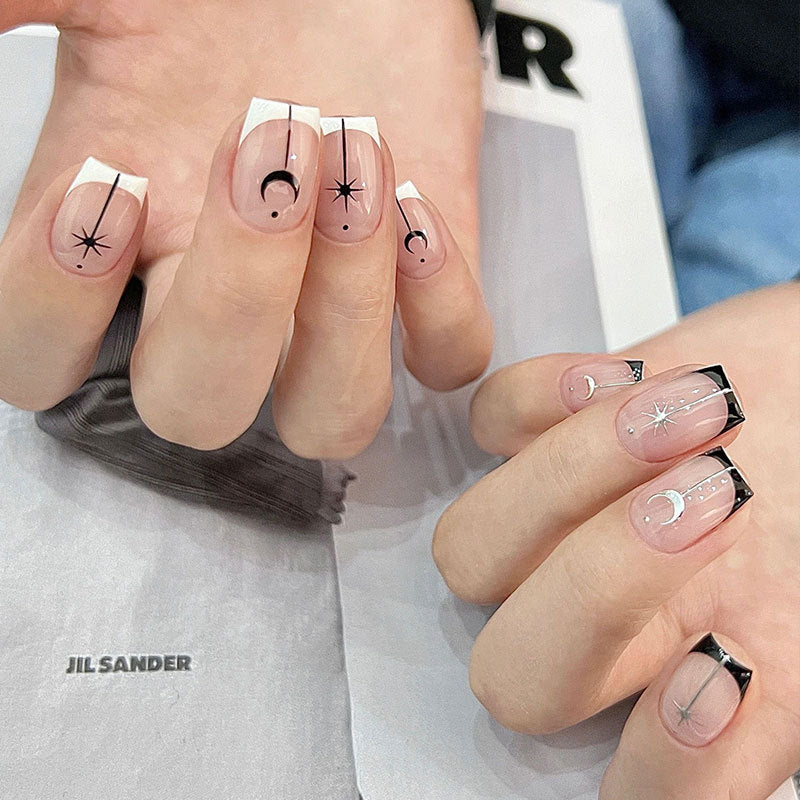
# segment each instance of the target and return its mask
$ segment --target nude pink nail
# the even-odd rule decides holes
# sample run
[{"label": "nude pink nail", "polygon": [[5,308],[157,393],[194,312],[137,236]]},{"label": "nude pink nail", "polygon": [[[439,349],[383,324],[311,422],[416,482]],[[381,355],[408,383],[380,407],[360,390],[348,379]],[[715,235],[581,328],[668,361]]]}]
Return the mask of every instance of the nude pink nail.
[{"label": "nude pink nail", "polygon": [[243,125],[233,169],[231,194],[234,207],[241,218],[252,227],[268,233],[278,233],[296,228],[306,215],[314,197],[320,137],[319,112],[317,108],[258,98],[253,98]]},{"label": "nude pink nail", "polygon": [[669,470],[644,486],[631,502],[630,517],[634,529],[654,550],[675,554],[695,543],[729,517],[754,495],[752,491],[739,471],[722,448],[716,448]]},{"label": "nude pink nail", "polygon": [[446,258],[446,246],[434,216],[425,201],[411,181],[407,181],[396,189],[397,266],[401,273],[411,278],[422,279],[434,274],[444,265]]},{"label": "nude pink nail", "polygon": [[582,363],[566,370],[561,379],[560,388],[563,402],[573,413],[626,387],[642,381],[644,374],[644,362],[640,360],[615,360]]},{"label": "nude pink nail", "polygon": [[121,172],[91,157],[84,163],[67,192],[53,223],[51,238],[52,251],[59,264],[69,272],[96,277],[105,274],[114,268],[128,245],[138,225],[148,185],[147,179]]},{"label": "nude pink nail", "polygon": [[348,243],[362,241],[374,233],[381,219],[383,208],[383,175],[380,142],[376,120],[371,117],[323,117],[321,121],[322,139],[321,183],[317,205],[315,225],[319,231],[334,241]]},{"label": "nude pink nail", "polygon": [[663,692],[660,703],[660,717],[668,732],[684,745],[700,747],[708,744],[718,737],[731,721],[746,692],[752,677],[752,671],[735,660],[716,640],[713,635],[709,634],[698,642],[677,668]]},{"label": "nude pink nail", "polygon": [[717,365],[692,372],[646,390],[627,402],[619,411],[616,424],[617,433],[622,445],[634,456],[646,462],[664,461],[696,448],[743,422],[745,418],[735,394],[721,366]]}]

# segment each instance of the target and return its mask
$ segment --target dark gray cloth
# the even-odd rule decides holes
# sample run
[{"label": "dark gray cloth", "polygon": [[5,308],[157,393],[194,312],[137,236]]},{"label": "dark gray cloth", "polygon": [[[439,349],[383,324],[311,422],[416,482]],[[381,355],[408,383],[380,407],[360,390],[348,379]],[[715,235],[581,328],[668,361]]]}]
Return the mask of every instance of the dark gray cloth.
[{"label": "dark gray cloth", "polygon": [[270,520],[293,526],[304,526],[318,518],[339,523],[347,484],[353,476],[341,466],[300,458],[289,451],[280,441],[274,428],[267,399],[252,427],[232,444],[215,451],[200,451],[168,442],[153,434],[139,418],[132,400],[129,377],[129,361],[137,333],[143,294],[142,283],[135,277],[125,290],[89,380],[72,395],[51,409],[38,413],[35,417],[40,428],[58,439],[69,443],[135,479],[182,498],[262,516]]}]

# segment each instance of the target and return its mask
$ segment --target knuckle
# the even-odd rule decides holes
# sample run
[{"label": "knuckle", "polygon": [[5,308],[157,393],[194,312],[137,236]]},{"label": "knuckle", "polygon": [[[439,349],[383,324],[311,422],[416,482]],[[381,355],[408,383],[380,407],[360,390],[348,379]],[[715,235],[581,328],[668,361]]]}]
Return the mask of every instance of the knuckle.
[{"label": "knuckle", "polygon": [[134,403],[137,412],[144,425],[154,434],[165,441],[199,451],[210,451],[220,449],[232,443],[247,430],[253,420],[244,422],[234,419],[220,420],[219,415],[190,406],[166,405],[163,399],[155,400],[146,398],[132,391]]},{"label": "knuckle", "polygon": [[445,583],[454,595],[465,602],[481,605],[497,602],[506,598],[498,595],[497,591],[475,566],[467,553],[467,549],[461,545],[459,534],[460,528],[457,511],[453,511],[455,504],[446,509],[436,525],[432,542],[432,557]]},{"label": "knuckle", "polygon": [[541,463],[542,474],[547,475],[550,482],[553,496],[558,499],[573,497],[575,486],[586,484],[585,477],[579,474],[577,453],[581,452],[581,442],[573,437],[562,436],[557,429],[552,429],[536,440],[533,446],[536,450],[537,461]]},{"label": "knuckle", "polygon": [[[273,415],[278,434],[288,449],[300,457],[319,460],[346,460],[359,454],[372,442],[385,417],[391,402],[391,388],[367,407],[353,405],[348,408],[327,409],[322,413],[309,413],[308,408],[301,410],[289,402],[273,402]],[[313,425],[308,424],[308,420],[313,418],[317,420]]]},{"label": "knuckle", "polygon": [[70,395],[83,381],[70,381],[68,385],[58,385],[55,381],[50,385],[44,385],[37,381],[31,381],[28,386],[24,380],[0,380],[0,399],[10,405],[25,411],[36,412],[47,410],[57,405]]},{"label": "knuckle", "polygon": [[546,697],[544,692],[534,690],[537,684],[536,665],[527,664],[524,675],[517,675],[514,669],[499,664],[496,655],[499,648],[495,647],[484,656],[479,650],[481,641],[479,636],[469,667],[469,682],[474,695],[498,723],[513,731],[529,735],[543,735],[555,733],[578,722],[582,717],[576,714],[572,701],[565,693],[549,692]]},{"label": "knuckle", "polygon": [[332,320],[333,324],[342,323],[346,324],[352,322],[359,323],[382,322],[391,311],[391,304],[390,293],[376,286],[365,285],[349,292],[348,296],[340,300],[328,299],[321,302],[321,310],[324,316]]},{"label": "knuckle", "polygon": [[279,309],[288,309],[294,305],[296,291],[290,280],[273,280],[262,275],[256,276],[250,271],[221,270],[215,274],[213,281],[198,282],[195,290],[192,304],[216,321],[220,318],[227,319],[232,315],[247,320],[260,318]]}]

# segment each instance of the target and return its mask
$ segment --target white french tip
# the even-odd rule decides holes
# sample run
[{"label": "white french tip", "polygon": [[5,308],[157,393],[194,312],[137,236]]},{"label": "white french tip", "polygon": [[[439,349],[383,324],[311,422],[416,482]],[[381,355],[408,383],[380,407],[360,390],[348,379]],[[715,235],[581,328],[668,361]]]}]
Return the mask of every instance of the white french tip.
[{"label": "white french tip", "polygon": [[67,194],[80,185],[92,182],[98,182],[113,185],[118,178],[118,188],[122,189],[135,196],[142,206],[148,187],[148,179],[142,177],[121,172],[92,157],[88,157],[68,189]]},{"label": "white french tip", "polygon": [[396,197],[398,201],[409,198],[422,199],[420,194],[413,182],[409,180],[396,187]]},{"label": "white french tip", "polygon": [[362,131],[370,135],[379,147],[381,146],[377,122],[374,117],[322,117],[320,121],[321,128],[324,135],[340,132],[342,128],[342,121],[344,121],[344,126],[345,130],[357,130]]},{"label": "white french tip", "polygon": [[[265,122],[281,119],[288,120],[290,104],[279,101],[253,97],[244,121],[239,141],[239,146],[254,128]],[[291,104],[292,120],[304,123],[313,128],[318,136],[320,131],[320,112],[318,108]]]}]

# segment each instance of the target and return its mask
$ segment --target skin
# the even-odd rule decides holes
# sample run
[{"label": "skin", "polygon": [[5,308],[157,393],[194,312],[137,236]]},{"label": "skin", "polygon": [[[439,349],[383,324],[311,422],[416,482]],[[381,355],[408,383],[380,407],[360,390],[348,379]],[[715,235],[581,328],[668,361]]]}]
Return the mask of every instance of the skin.
[{"label": "skin", "polygon": [[[551,355],[514,365],[489,376],[473,398],[472,427],[479,444],[491,452],[516,456],[474,486],[444,513],[436,530],[432,551],[444,578],[456,594],[469,601],[503,603],[476,640],[469,677],[476,696],[502,724],[527,733],[544,733],[567,727],[642,689],[600,790],[600,800],[676,800],[688,797],[725,797],[734,800],[764,800],[796,769],[800,759],[800,677],[797,672],[800,541],[796,531],[800,501],[800,431],[796,423],[800,354],[796,333],[800,310],[800,285],[790,284],[742,296],[689,317],[669,331],[638,346],[624,357],[644,359],[653,376],[571,416],[559,397],[558,382],[564,370],[596,356]],[[699,449],[723,444],[755,490],[755,497],[715,530],[681,553],[657,553],[636,537],[627,517],[628,503],[639,486],[687,457],[651,465],[631,458],[606,432],[613,429],[617,409],[647,385],[701,364],[723,363],[742,401],[748,421]],[[752,684],[732,720],[717,739],[703,747],[687,747],[668,734],[658,715],[659,697],[673,672],[697,640],[710,630],[736,658],[755,670]]]},{"label": "skin", "polygon": [[[480,126],[479,67],[472,16],[464,0],[374,1],[367,16],[356,0],[286,0],[223,2],[88,0],[17,0],[0,8],[0,29],[32,21],[53,22],[62,27],[54,99],[0,255],[0,396],[25,408],[46,408],[71,392],[86,376],[129,271],[136,270],[148,288],[143,328],[154,354],[139,349],[133,367],[137,398],[154,430],[195,447],[218,447],[244,427],[268,376],[255,386],[235,385],[226,400],[248,396],[250,404],[229,415],[224,405],[194,403],[187,417],[186,399],[196,387],[175,377],[198,337],[178,338],[195,316],[161,313],[209,297],[196,278],[222,272],[226,277],[200,315],[221,323],[196,331],[211,343],[225,329],[239,348],[258,332],[276,349],[277,336],[251,324],[271,319],[269,301],[286,287],[260,283],[237,228],[223,230],[236,242],[237,258],[229,260],[212,251],[221,229],[197,221],[226,197],[207,176],[226,171],[241,114],[253,94],[319,105],[324,114],[375,114],[386,140],[386,171],[401,181],[411,177],[449,225],[448,253],[457,255],[434,278],[416,282],[398,277],[395,288],[404,325],[404,353],[408,366],[423,382],[443,390],[477,375],[486,363],[492,334],[477,287],[476,163]],[[647,360],[654,372],[692,361],[725,363],[741,390],[749,417],[730,453],[742,464],[759,495],[716,552],[704,551],[710,565],[693,572],[653,610],[650,601],[615,607],[616,595],[597,592],[584,598],[605,601],[611,615],[641,609],[645,626],[610,643],[617,660],[594,673],[581,662],[578,683],[537,663],[516,680],[515,646],[498,624],[479,639],[472,669],[474,690],[500,721],[526,731],[551,730],[571,723],[597,706],[649,684],[630,719],[603,786],[601,798],[765,797],[800,761],[796,745],[798,690],[792,654],[797,652],[796,520],[798,507],[796,402],[798,346],[792,334],[798,313],[796,289],[782,288],[733,302],[693,318],[630,354]],[[124,257],[126,267],[104,281],[66,281],[53,265],[46,247],[48,228],[81,161],[89,154],[151,179],[149,210]],[[758,675],[733,723],[711,748],[680,748],[658,727],[657,700],[664,682],[697,633],[711,631]],[[476,396],[472,420],[477,439],[490,450],[513,455],[567,414],[548,394],[565,364],[556,356],[519,366],[491,379]],[[350,455],[368,443],[388,401],[386,371],[366,404],[359,371],[338,376],[346,401],[314,426],[288,391],[278,403],[288,444],[301,454]],[[456,503],[437,530],[436,557],[450,584],[463,596],[478,600],[498,590],[493,581],[458,564],[459,536],[474,534]],[[392,299],[386,288],[368,295],[366,316],[362,297],[344,292],[338,318],[357,330],[365,315],[363,347],[384,332]],[[228,387],[223,367],[234,355],[233,345],[214,357],[215,399]],[[575,581],[549,586],[550,603],[574,606]],[[552,693],[539,716],[518,716],[520,692],[534,709],[543,685]],[[234,372],[240,376],[262,357],[257,351],[242,354]],[[530,620],[508,616],[526,640],[537,640]],[[546,621],[554,637],[571,638],[558,614]],[[504,498],[499,492],[497,503],[528,514],[525,498]],[[287,270],[295,276],[307,266],[290,256]],[[312,357],[300,377],[326,361]],[[308,399],[308,387],[300,383],[295,398]],[[587,563],[596,563],[586,542]]]},{"label": "skin", "polygon": [[[421,381],[438,390],[451,389],[479,375],[487,364],[493,335],[477,276],[476,170],[480,125],[480,66],[474,17],[464,0],[371,3],[367,16],[360,1],[245,0],[232,6],[219,0],[127,3],[122,0],[23,0],[0,8],[0,30],[30,21],[53,22],[61,28],[53,101],[0,253],[0,398],[26,409],[48,408],[70,394],[87,376],[129,273],[140,275],[148,288],[142,326],[131,364],[132,393],[144,423],[164,438],[208,450],[231,442],[251,424],[274,378],[273,410],[281,437],[298,455],[345,459],[367,446],[380,426],[391,402],[389,337],[396,298],[402,318],[406,364]],[[313,227],[313,207],[297,235],[266,236],[245,225],[231,206],[229,180],[244,112],[252,95],[319,106],[323,115],[374,115],[383,136],[384,213],[375,235],[360,245],[336,246]],[[141,225],[117,267],[102,277],[67,274],[54,261],[47,241],[63,195],[87,154],[151,181]],[[440,212],[449,246],[447,264],[430,278],[415,281],[395,273],[394,185],[411,177]],[[283,346],[294,315],[295,335],[290,347]],[[289,354],[275,375],[282,349]],[[449,30],[446,45],[435,31]]]}]

